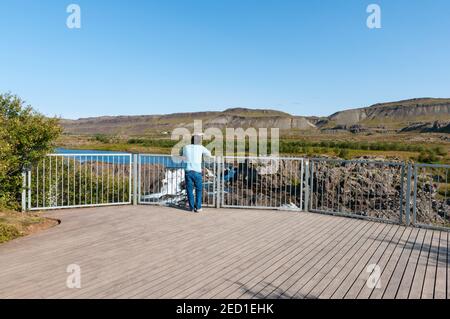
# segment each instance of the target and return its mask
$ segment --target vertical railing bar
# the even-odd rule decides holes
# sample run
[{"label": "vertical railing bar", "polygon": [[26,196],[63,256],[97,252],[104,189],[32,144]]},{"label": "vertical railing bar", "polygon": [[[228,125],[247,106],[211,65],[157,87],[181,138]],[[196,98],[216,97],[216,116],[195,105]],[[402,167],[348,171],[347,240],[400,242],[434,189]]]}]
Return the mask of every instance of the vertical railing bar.
[{"label": "vertical railing bar", "polygon": [[301,211],[305,210],[304,209],[303,197],[304,185],[303,186],[304,180],[304,168],[305,162],[303,158],[301,160],[300,183],[300,199],[299,206]]},{"label": "vertical railing bar", "polygon": [[49,157],[49,190],[48,192],[49,196],[49,200],[47,205],[51,207],[55,205],[54,204],[52,198],[52,189],[53,185],[52,174],[52,157]]},{"label": "vertical railing bar", "polygon": [[93,174],[93,155],[90,156],[90,161],[89,165],[90,169],[90,204],[93,205],[94,205],[93,198],[93,181],[94,183]]},{"label": "vertical railing bar", "polygon": [[311,186],[310,193],[310,209],[308,210],[313,210],[314,206],[314,169],[314,163],[315,163],[312,159],[310,162],[310,188]]},{"label": "vertical railing bar", "polygon": [[78,205],[81,205],[82,201],[81,202],[81,197],[82,191],[81,193],[82,185],[82,156],[79,156],[78,158],[79,182],[78,189],[79,187],[79,196]]},{"label": "vertical railing bar", "polygon": [[447,199],[448,185],[448,181],[449,169],[447,168],[445,168],[445,190],[444,207],[445,205],[444,214],[444,219],[447,224],[449,223],[448,218],[448,213],[447,215],[448,208]]},{"label": "vertical railing bar", "polygon": [[417,218],[417,196],[418,178],[418,167],[416,164],[414,167],[414,184],[413,203],[413,224],[416,225],[417,221],[416,216]]},{"label": "vertical railing bar", "polygon": [[58,158],[56,155],[55,160],[55,181],[56,185],[55,190],[56,205],[54,206],[58,206],[58,175]]},{"label": "vertical railing bar", "polygon": [[44,156],[43,163],[43,206],[41,207],[45,207],[46,206],[45,202],[46,204],[45,197],[45,190],[46,186],[45,179],[46,181],[45,177],[46,169],[45,171],[46,165],[46,159]]},{"label": "vertical railing bar", "polygon": [[36,166],[36,208],[40,207],[39,206],[39,193],[40,195],[39,188],[39,163],[40,165],[39,161]]},{"label": "vertical railing bar", "polygon": [[[246,205],[250,207],[254,206],[253,201],[254,192],[253,189],[253,171],[252,173],[253,167],[253,161],[254,157],[250,157],[247,163],[246,172],[246,188],[247,192]],[[251,174],[252,176],[249,175]]]},{"label": "vertical railing bar", "polygon": [[[133,154],[132,158],[133,160],[133,164],[132,168],[133,172],[133,189],[132,194],[133,205],[137,205],[138,203],[137,185],[138,181],[138,176],[137,178],[138,172],[137,173],[138,165],[138,154]],[[130,157],[130,184],[131,182],[131,155]],[[130,198],[129,198],[131,201],[131,186],[130,189]]]},{"label": "vertical railing bar", "polygon": [[31,168],[27,170],[27,198],[28,196],[27,205],[28,210],[32,209],[31,208],[31,176],[31,172],[32,174]]},{"label": "vertical railing bar", "polygon": [[[411,185],[411,178],[412,172],[411,165],[412,164],[408,163],[407,171],[406,190],[406,196],[405,201],[406,199],[405,208],[405,222],[408,227],[410,224],[410,205]],[[404,171],[405,167],[403,164],[402,168],[402,172],[401,177],[402,175],[401,196],[401,204],[403,201],[403,185]],[[400,223],[402,223],[402,205],[400,205]]]},{"label": "vertical railing bar", "polygon": [[26,206],[27,208],[26,201],[26,193],[27,181],[26,172],[23,170],[21,174],[22,176],[22,181],[21,198],[21,211],[24,212],[26,211]]},{"label": "vertical railing bar", "polygon": [[65,184],[64,181],[65,161],[65,157],[63,156],[61,156],[61,205],[62,207],[66,206],[65,202],[64,189]]},{"label": "vertical railing bar", "polygon": [[104,164],[104,157],[102,154],[101,159],[101,202],[103,205],[104,201],[104,171],[105,173]]},{"label": "vertical railing bar", "polygon": [[142,181],[142,175],[141,173],[142,169],[142,165],[141,161],[142,159],[140,154],[137,155],[138,160],[137,164],[138,174],[138,196],[137,201],[139,205],[141,203],[142,189],[141,185]]},{"label": "vertical railing bar", "polygon": [[76,205],[76,158],[77,157],[73,156],[73,205]]},{"label": "vertical railing bar", "polygon": [[98,206],[98,186],[99,188],[98,181],[98,154],[95,159],[95,181],[96,185],[95,190],[95,202]]}]

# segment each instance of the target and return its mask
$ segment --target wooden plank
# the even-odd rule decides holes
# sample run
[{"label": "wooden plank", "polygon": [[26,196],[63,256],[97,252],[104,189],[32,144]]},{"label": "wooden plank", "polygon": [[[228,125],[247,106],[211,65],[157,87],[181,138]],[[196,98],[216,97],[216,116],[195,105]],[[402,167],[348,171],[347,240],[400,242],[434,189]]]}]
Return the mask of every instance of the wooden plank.
[{"label": "wooden plank", "polygon": [[439,249],[440,231],[434,231],[433,234],[427,261],[427,263],[421,297],[423,299],[432,299],[434,296],[435,283],[436,277],[437,265],[437,261],[439,254]]},{"label": "wooden plank", "polygon": [[370,297],[372,299],[381,299],[388,286],[390,280],[394,274],[395,269],[398,265],[401,256],[404,251],[405,246],[409,240],[412,232],[412,228],[406,228],[400,240],[396,245],[391,254],[387,260],[385,264],[378,263],[381,269],[381,275],[377,283],[380,288],[375,287],[372,291]]},{"label": "wooden plank", "polygon": [[410,289],[412,285],[414,278],[415,271],[417,266],[423,244],[425,239],[426,231],[425,229],[419,229],[417,237],[415,242],[410,256],[407,263],[404,273],[399,286],[396,293],[395,298],[400,299],[406,299],[409,297]]},{"label": "wooden plank", "polygon": [[357,262],[358,258],[363,255],[365,251],[370,250],[373,245],[377,245],[374,242],[384,238],[393,228],[395,232],[395,227],[385,224],[383,224],[382,230],[372,237],[367,239],[365,242],[350,254],[346,256],[334,266],[326,276],[308,293],[307,298],[315,297],[324,298],[330,298],[334,292],[350,273],[351,270]]},{"label": "wooden plank", "polygon": [[437,262],[436,280],[434,293],[432,298],[437,299],[447,299],[446,293],[447,283],[447,253],[448,255],[447,246],[447,238],[448,232],[440,232],[439,241],[439,246]]},{"label": "wooden plank", "polygon": [[[356,258],[354,265],[343,279],[341,284],[337,287],[335,287],[335,291],[331,294],[330,298],[344,298],[347,293],[349,292],[361,273],[366,271],[366,266],[372,256],[373,256],[375,249],[380,243],[377,243],[368,247],[371,247],[365,251],[363,251],[361,255]],[[394,236],[388,240],[394,240],[401,235],[402,229],[397,226],[392,236]]]},{"label": "wooden plank", "polygon": [[355,258],[359,251],[363,250],[367,250],[367,247],[370,247],[376,239],[380,237],[385,235],[391,227],[386,224],[381,224],[377,227],[371,226],[376,230],[371,236],[369,232],[365,237],[357,243],[345,254],[343,256],[336,264],[332,265],[330,269],[323,273],[322,278],[318,278],[316,283],[313,279],[309,285],[311,288],[305,287],[306,298],[317,298],[322,295],[323,291],[331,284],[339,278],[345,278],[341,274],[349,270]]},{"label": "wooden plank", "polygon": [[[191,262],[200,262],[208,260],[218,254],[223,254],[234,249],[247,241],[250,242],[254,239],[261,239],[270,234],[281,230],[286,227],[282,220],[269,225],[266,218],[261,225],[255,224],[255,232],[249,232],[248,229],[252,225],[240,225],[243,227],[232,227],[236,229],[232,232],[229,230],[224,232],[219,236],[214,236],[212,241],[209,237],[203,238],[199,238],[198,233],[203,230],[199,228],[193,238],[186,248],[181,245],[179,240],[168,246],[162,255],[156,255],[152,246],[147,246],[147,249],[141,254],[144,256],[156,256],[145,263],[137,263],[124,273],[121,268],[124,267],[117,267],[117,279],[113,279],[101,287],[95,286],[91,287],[95,291],[100,291],[99,296],[104,296],[119,297],[122,295],[129,297],[143,289],[146,284],[158,281],[163,281],[174,276],[180,268]],[[229,245],[224,246],[225,238],[228,238]],[[122,278],[129,277],[125,283]],[[214,233],[214,227],[209,230]],[[139,255],[137,262],[142,259]],[[124,261],[125,265],[130,261]],[[185,242],[187,238],[181,240]],[[208,245],[204,248],[207,241]],[[116,288],[120,285],[120,289]]]},{"label": "wooden plank", "polygon": [[[116,250],[117,251],[124,250],[124,252],[128,254],[129,249],[130,251],[130,246],[128,245],[123,245],[123,247],[119,246],[113,246]],[[118,256],[123,259],[125,263],[129,262],[130,260],[126,258],[123,258],[124,256]],[[94,254],[98,254],[99,252],[96,248],[91,252]],[[150,249],[154,250],[154,246],[150,245],[148,246],[143,246],[146,247],[150,247]],[[177,245],[177,248],[180,244],[180,241],[176,241]],[[98,270],[98,269],[97,265],[94,265],[94,269]],[[164,244],[166,243],[163,239],[160,243]],[[84,254],[88,253],[83,249],[82,252]],[[104,244],[108,244],[108,242],[103,240]],[[177,218],[181,216],[176,215],[173,217]],[[86,276],[86,272],[83,272],[84,276],[85,278]],[[107,250],[111,251],[115,251],[110,248]],[[108,258],[108,265],[110,264],[110,260]],[[64,264],[66,265],[63,265],[64,269],[68,263]],[[198,233],[199,229],[197,227],[196,232]],[[142,241],[139,246],[143,247],[142,246]],[[62,290],[66,292],[67,292],[67,289]],[[59,243],[55,242],[54,244],[56,245]],[[104,250],[100,250],[100,253],[102,251]],[[108,231],[111,232],[111,229]],[[147,258],[144,258],[144,260],[147,259]],[[72,252],[73,254],[73,250],[71,250]],[[50,275],[49,280],[51,277]],[[242,230],[245,231],[245,229]],[[195,232],[192,233],[195,234]],[[76,240],[73,241],[76,242]],[[52,269],[51,266],[50,269]],[[123,271],[123,269],[120,270]],[[148,257],[148,253],[147,256]]]},{"label": "wooden plank", "polygon": [[[373,264],[378,266],[380,269],[382,275],[382,271],[389,261],[398,244],[404,236],[407,228],[401,226],[396,233],[390,240],[383,243],[383,250],[380,254],[378,260],[374,261]],[[370,264],[366,264],[364,268],[365,274],[365,280],[357,296],[358,299],[368,299],[374,291],[374,288],[369,287],[367,283],[367,279],[369,279],[369,273],[367,267]],[[383,287],[384,282],[381,282],[381,286]]]},{"label": "wooden plank", "polygon": [[415,271],[413,280],[408,298],[417,299],[421,298],[424,281],[428,262],[428,258],[430,251],[433,236],[434,232],[431,230],[427,230],[424,241],[422,245],[420,254]]},{"label": "wooden plank", "polygon": [[[0,298],[97,298],[226,297],[278,297],[283,294],[295,297],[353,297],[364,289],[367,276],[365,267],[369,262],[384,261],[386,277],[383,297],[407,297],[411,288],[411,296],[445,298],[448,293],[448,233],[421,229],[406,229],[401,241],[395,245],[399,238],[400,226],[318,214],[230,209],[211,209],[197,215],[174,209],[151,206],[113,207],[56,211],[52,216],[62,219],[62,224],[45,232],[0,245],[0,257],[2,264],[0,275]],[[66,289],[65,284],[67,277],[66,268],[69,263],[79,263],[82,267],[82,289]],[[409,241],[404,237],[410,230],[411,234]],[[436,250],[429,249],[430,241]],[[425,237],[433,232],[439,235]]]},{"label": "wooden plank", "polygon": [[[311,289],[327,275],[331,270],[334,267],[352,250],[356,250],[365,242],[364,237],[380,229],[382,225],[376,225],[372,223],[369,223],[358,233],[360,236],[348,241],[342,249],[338,250],[336,254],[320,268],[315,266],[316,273],[307,277],[303,276],[307,280],[301,288],[301,297],[310,298],[315,298],[315,296],[307,296]],[[258,296],[267,297],[272,295],[277,291],[282,291],[283,284],[292,274],[285,272],[280,274],[277,278],[266,280],[268,283],[260,288],[257,294],[252,297],[254,298]]]},{"label": "wooden plank", "polygon": [[404,276],[410,257],[414,250],[414,247],[418,238],[418,235],[420,231],[418,228],[414,228],[411,233],[409,238],[404,245],[403,250],[396,266],[391,276],[386,284],[386,288],[383,293],[382,298],[385,299],[395,299],[401,282]]},{"label": "wooden plank", "polygon": [[[247,278],[251,278],[254,271],[258,269],[258,265],[251,262],[243,264],[240,270],[234,271],[231,276],[227,276],[223,284],[216,287],[211,291],[201,296],[203,298],[211,298],[209,297],[218,298],[224,298],[229,296],[234,293],[240,296],[240,293],[245,286]],[[339,219],[338,223],[332,221],[325,229],[323,226],[317,225],[315,230],[304,240],[299,242],[299,246],[303,254],[307,254],[317,246],[316,242],[324,242],[323,239],[327,237],[332,238],[331,233],[339,233],[338,228],[342,231],[345,221]]]},{"label": "wooden plank", "polygon": [[[196,284],[192,285],[180,293],[172,296],[174,297],[191,298],[204,298],[207,296],[212,296],[219,291],[221,285],[225,285],[227,281],[232,280],[237,274],[242,275],[242,272],[238,270],[236,266],[239,265],[239,269],[247,269],[253,264],[263,262],[264,254],[264,250],[257,251],[253,249],[252,254],[245,258],[239,257],[239,261],[233,264],[233,263],[222,269],[211,269],[219,278],[208,278],[205,280],[201,279],[197,280]],[[300,242],[308,240],[312,236],[316,235],[319,228],[323,231],[327,231],[327,227],[335,226],[329,221],[324,221],[323,224],[319,224],[315,223],[302,226],[301,228],[290,234],[291,239],[294,237],[296,241]],[[279,262],[281,263],[293,254],[289,254]],[[298,231],[299,236],[294,236]],[[296,249],[293,253],[297,251]]]},{"label": "wooden plank", "polygon": [[[370,293],[373,289],[368,287],[368,282],[370,275],[368,265],[377,265],[381,268],[380,264],[385,256],[389,254],[389,250],[396,242],[398,237],[404,233],[403,228],[398,226],[391,229],[388,235],[378,240],[378,244],[372,248],[372,254],[366,263],[362,266],[358,275],[356,279],[353,283],[350,288],[346,293],[345,298],[355,298],[360,299],[365,298],[369,298]],[[376,269],[372,269],[373,272]]]},{"label": "wooden plank", "polygon": [[[298,298],[301,296],[296,296],[297,291],[302,286],[304,280],[311,278],[311,272],[316,273],[321,268],[321,263],[325,262],[327,257],[334,251],[339,251],[339,247],[355,237],[367,223],[358,221],[355,225],[339,231],[337,235],[330,236],[326,240],[322,242],[307,254],[296,258],[297,260],[293,268],[293,273],[283,285],[279,287],[278,292],[277,292],[268,296],[270,297],[274,296],[282,298]],[[252,287],[248,290],[252,292],[249,297],[255,296],[256,291],[253,287],[257,286],[260,283],[264,285],[263,278],[257,278],[252,281],[248,282],[247,285]],[[272,281],[265,281],[268,283],[273,287]],[[319,269],[313,269],[316,265]],[[237,295],[230,295],[233,297]]]},{"label": "wooden plank", "polygon": [[[315,275],[321,271],[324,272],[328,272],[328,267],[326,266],[330,266],[334,263],[331,261],[334,257],[339,256],[338,254],[341,250],[336,248],[332,249],[337,251],[333,254],[329,253],[329,258],[326,258],[326,255],[321,258],[317,263],[315,263],[311,273],[308,273],[297,281],[295,285],[296,292],[293,294],[294,298],[303,297],[307,296],[307,290],[303,291],[304,287],[311,279],[315,277]],[[343,243],[347,245],[341,245],[337,247],[347,246],[351,247],[356,243],[361,240],[366,236],[372,232],[367,232],[364,234],[358,234],[352,237],[350,237],[348,241]],[[373,231],[380,229],[382,225],[376,225],[379,227],[374,227]]]},{"label": "wooden plank", "polygon": [[175,281],[169,285],[164,283],[156,286],[153,284],[145,289],[144,294],[148,293],[159,298],[184,298],[188,295],[193,292],[192,287],[194,285],[196,289],[212,276],[211,280],[219,279],[225,280],[220,276],[225,269],[225,275],[229,270],[234,268],[238,265],[243,269],[242,263],[245,261],[253,265],[263,264],[275,258],[279,258],[285,254],[288,254],[295,246],[295,241],[292,240],[293,234],[297,233],[299,224],[293,223],[288,227],[284,226],[285,233],[274,232],[274,238],[265,236],[259,241],[260,246],[255,246],[254,242],[258,242],[253,240],[249,242],[253,242],[245,252],[233,250],[231,257],[228,253],[225,261],[222,254],[215,263],[209,262],[203,266],[204,270],[201,275],[193,276],[195,274],[187,274],[192,266],[188,265],[185,269],[178,274]]}]

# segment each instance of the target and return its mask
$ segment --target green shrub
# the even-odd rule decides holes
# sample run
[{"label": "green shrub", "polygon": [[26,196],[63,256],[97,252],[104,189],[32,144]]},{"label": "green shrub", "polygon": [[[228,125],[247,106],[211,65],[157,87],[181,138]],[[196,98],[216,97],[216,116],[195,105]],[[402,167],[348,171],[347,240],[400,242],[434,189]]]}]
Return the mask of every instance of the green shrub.
[{"label": "green shrub", "polygon": [[433,148],[433,150],[436,154],[440,156],[444,156],[448,154],[447,153],[445,149],[443,148],[445,147],[440,146],[436,146],[438,147]]},{"label": "green shrub", "polygon": [[1,243],[17,238],[21,236],[21,234],[17,228],[16,227],[12,225],[0,224],[0,243]]},{"label": "green shrub", "polygon": [[94,136],[94,140],[102,143],[109,144],[111,141],[111,137],[108,136],[104,134],[97,134]]},{"label": "green shrub", "polygon": [[52,118],[47,118],[34,110],[30,106],[26,106],[23,100],[16,96],[9,94],[0,94],[0,206],[13,209],[17,209],[19,205],[22,182],[21,175],[24,168],[33,164],[42,159],[45,155],[53,150],[53,142],[61,133],[61,127],[59,126],[58,119]]},{"label": "green shrub", "polygon": [[424,151],[420,152],[419,157],[418,155],[417,161],[420,163],[433,163],[437,161],[439,159],[435,152],[431,150],[426,150],[428,151]]},{"label": "green shrub", "polygon": [[349,159],[349,150],[347,149],[341,149],[339,152],[338,157],[339,157],[343,159]]}]

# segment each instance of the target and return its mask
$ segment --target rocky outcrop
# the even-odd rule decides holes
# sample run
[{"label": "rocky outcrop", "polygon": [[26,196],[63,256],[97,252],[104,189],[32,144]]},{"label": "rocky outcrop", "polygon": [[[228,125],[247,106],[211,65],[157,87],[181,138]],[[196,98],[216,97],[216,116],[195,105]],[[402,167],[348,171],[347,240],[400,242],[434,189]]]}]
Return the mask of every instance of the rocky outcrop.
[{"label": "rocky outcrop", "polygon": [[386,122],[402,122],[422,118],[432,118],[437,119],[440,117],[450,118],[450,99],[441,99],[421,98],[396,102],[376,104],[369,107],[347,110],[332,114],[328,119],[334,123],[342,125],[349,125],[369,123],[372,121],[377,123]]},{"label": "rocky outcrop", "polygon": [[410,132],[431,133],[450,133],[450,122],[444,122],[437,121],[433,122],[424,122],[414,123],[400,130],[400,132]]}]

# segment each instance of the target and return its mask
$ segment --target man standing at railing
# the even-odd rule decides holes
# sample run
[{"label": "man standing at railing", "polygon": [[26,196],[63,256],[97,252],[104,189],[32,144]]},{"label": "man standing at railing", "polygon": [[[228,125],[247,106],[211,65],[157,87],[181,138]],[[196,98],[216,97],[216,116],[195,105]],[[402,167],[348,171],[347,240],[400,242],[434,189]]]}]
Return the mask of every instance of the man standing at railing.
[{"label": "man standing at railing", "polygon": [[[200,135],[193,135],[191,139],[191,144],[184,146],[181,150],[181,155],[186,164],[185,176],[186,188],[190,212],[202,212],[202,195],[203,185],[202,166],[203,156],[212,157],[211,152],[201,144],[202,139]],[[196,193],[194,202],[194,192],[193,194],[194,186]]]}]

